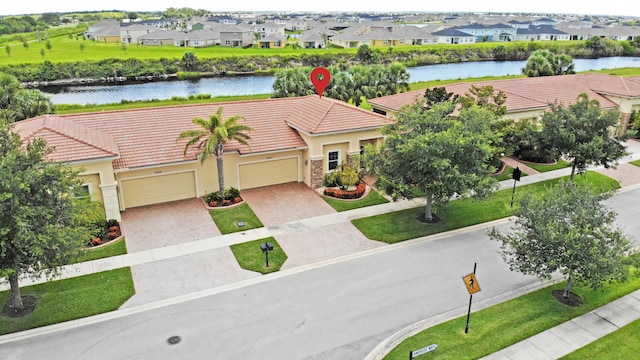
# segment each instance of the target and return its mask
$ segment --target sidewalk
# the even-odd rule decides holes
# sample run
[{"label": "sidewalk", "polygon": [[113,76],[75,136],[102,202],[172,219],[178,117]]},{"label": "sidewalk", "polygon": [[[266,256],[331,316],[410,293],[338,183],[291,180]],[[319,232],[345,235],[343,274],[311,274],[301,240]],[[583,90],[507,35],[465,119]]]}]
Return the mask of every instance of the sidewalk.
[{"label": "sidewalk", "polygon": [[[272,236],[276,237],[306,230],[318,229],[327,226],[336,226],[352,220],[425,205],[424,199],[414,199],[394,202],[300,220],[191,242],[64,266],[58,279],[70,278],[125,267],[132,267],[144,264],[152,264],[156,267],[176,269],[176,264],[193,262],[205,257],[210,264],[212,259],[233,259],[228,246],[236,244]],[[640,317],[640,290],[614,302],[492,355],[488,359],[532,359],[534,353],[540,355],[539,359],[548,359],[559,354],[566,354]],[[132,311],[132,307],[143,308],[145,304],[153,306],[179,300],[206,291],[210,291],[250,281],[257,281],[262,275],[230,267],[222,273],[216,275],[216,283],[207,283],[212,277],[198,277],[193,279],[200,288],[182,288],[176,289],[175,299],[163,297],[155,299],[153,293],[124,305]],[[617,170],[597,168],[591,169],[613,177],[619,181],[624,180],[624,186],[640,185],[640,168],[625,162],[640,159],[640,142],[631,142],[629,147],[630,155],[621,160]],[[558,170],[526,176],[516,183],[516,187],[537,182],[569,175],[572,169],[565,168]],[[384,347],[393,345],[388,341],[384,341],[366,359],[377,359],[382,357],[374,357],[391,349]],[[38,279],[20,279],[20,285],[25,286],[45,282],[47,278],[43,276]],[[514,185],[513,179],[500,182],[500,189],[511,189]],[[424,319],[410,328],[414,329],[421,324],[434,325],[434,319]],[[461,315],[447,313],[435,318],[454,318]],[[404,329],[393,336],[411,336]],[[7,284],[0,284],[0,291],[9,289]],[[314,264],[307,264],[298,268],[307,268]],[[229,263],[220,261],[220,268]],[[493,301],[505,301],[506,297]]]}]

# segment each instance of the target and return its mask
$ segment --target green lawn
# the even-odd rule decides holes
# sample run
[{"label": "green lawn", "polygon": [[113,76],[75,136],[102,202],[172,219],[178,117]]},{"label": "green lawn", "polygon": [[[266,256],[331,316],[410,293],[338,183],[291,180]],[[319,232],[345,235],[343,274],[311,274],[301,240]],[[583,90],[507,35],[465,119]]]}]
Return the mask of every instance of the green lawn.
[{"label": "green lawn", "polygon": [[546,172],[560,169],[565,168],[570,166],[570,163],[567,162],[563,160],[561,160],[556,163],[557,164],[549,165],[533,163],[526,163],[526,165],[540,172]]},{"label": "green lawn", "polygon": [[[251,209],[248,204],[244,203],[232,207],[213,210],[209,211],[211,217],[222,234],[227,234],[246,230],[256,228],[263,227],[263,225]],[[244,226],[239,226],[237,222],[244,222]]]},{"label": "green lawn", "polygon": [[[545,288],[476,312],[472,311],[468,335],[464,333],[466,315],[427,329],[414,336],[406,339],[386,356],[385,360],[406,359],[409,351],[416,350],[430,344],[438,344],[438,349],[432,354],[439,359],[475,359],[488,355],[599,307],[640,288],[640,272],[636,269],[634,275],[625,283],[606,284],[603,289],[595,291],[588,287],[574,286],[573,292],[578,294],[585,303],[579,307],[569,307],[555,300],[551,294],[551,290],[564,289],[564,282]],[[601,359],[588,351],[575,359],[593,358]],[[619,352],[615,359],[629,359],[635,356],[622,356]],[[633,337],[637,340],[636,331]],[[627,354],[638,354],[632,351]],[[612,346],[609,350],[618,346]]]},{"label": "green lawn", "polygon": [[[116,310],[135,293],[130,267],[107,271],[68,279],[53,281],[21,288],[22,295],[33,295],[39,299],[34,311],[21,318],[11,318],[0,315],[0,334],[6,334],[87,317]],[[9,290],[0,292],[0,304],[4,305],[10,296]]]},{"label": "green lawn", "polygon": [[112,242],[104,246],[97,248],[88,248],[78,261],[79,262],[84,262],[103,258],[120,255],[127,254],[126,242],[124,236],[120,239]]},{"label": "green lawn", "polygon": [[640,334],[640,320],[635,321],[604,337],[599,339],[584,347],[579,349],[568,355],[561,358],[563,360],[600,359],[598,360],[631,359],[637,358],[640,353],[640,339],[637,334]]},{"label": "green lawn", "polygon": [[374,189],[372,189],[366,197],[356,200],[344,200],[328,197],[323,197],[324,200],[337,211],[340,212],[364,207],[381,204],[387,203],[390,201],[387,199]]},{"label": "green lawn", "polygon": [[[422,206],[415,208],[353,220],[353,224],[368,238],[389,243],[394,243],[447,231],[507,217],[514,213],[510,206],[512,189],[498,191],[483,201],[479,201],[473,198],[469,198],[451,201],[445,206],[438,207],[437,214],[441,221],[436,224],[428,224],[418,220],[424,210]],[[607,190],[620,188],[617,181],[595,172],[588,172],[583,175],[575,177],[577,182],[588,182],[599,188]],[[569,178],[565,177],[522,186],[516,188],[514,206],[517,207],[519,196],[524,192],[543,192],[550,185]]]},{"label": "green lawn", "polygon": [[636,161],[631,161],[630,163],[636,166],[639,166],[640,168],[640,160],[634,160]]},{"label": "green lawn", "polygon": [[[506,166],[505,170],[502,174],[498,175],[495,175],[494,177],[497,181],[512,180],[512,174],[514,169],[512,167],[508,166]],[[527,176],[527,174],[523,172],[521,173],[521,177]]]},{"label": "green lawn", "polygon": [[[234,255],[240,266],[244,269],[265,274],[279,271],[281,267],[288,258],[285,252],[273,237],[269,237],[253,241],[233,245],[230,247]],[[266,257],[264,253],[262,253],[260,245],[267,242],[273,243],[273,250],[269,252],[269,267],[266,267]]]}]

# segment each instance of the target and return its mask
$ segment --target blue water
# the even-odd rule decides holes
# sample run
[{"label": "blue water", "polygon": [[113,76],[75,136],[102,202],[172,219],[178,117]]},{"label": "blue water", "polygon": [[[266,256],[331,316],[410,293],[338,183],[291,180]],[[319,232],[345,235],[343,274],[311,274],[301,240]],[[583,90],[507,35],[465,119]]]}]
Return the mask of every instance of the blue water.
[{"label": "blue water", "polygon": [[[123,100],[131,100],[169,99],[174,96],[186,97],[190,95],[207,94],[218,96],[261,94],[271,93],[274,80],[273,76],[251,76],[242,76],[206,78],[195,80],[166,81],[120,85],[69,86],[57,88],[55,93],[43,91],[45,95],[49,96],[54,104],[96,104],[117,103]],[[488,61],[484,62],[474,62],[431,65],[409,68],[410,82],[458,79],[473,77],[517,75],[522,73],[522,68],[526,65],[525,61]],[[627,67],[640,67],[640,58],[634,57],[612,57],[595,59],[574,59],[575,71],[597,70]]]}]

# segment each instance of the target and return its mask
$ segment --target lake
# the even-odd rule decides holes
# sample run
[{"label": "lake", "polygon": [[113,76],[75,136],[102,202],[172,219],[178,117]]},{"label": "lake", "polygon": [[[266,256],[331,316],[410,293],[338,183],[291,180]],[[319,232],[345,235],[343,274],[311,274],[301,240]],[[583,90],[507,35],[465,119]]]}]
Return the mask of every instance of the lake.
[{"label": "lake", "polygon": [[[274,80],[274,76],[254,75],[244,75],[240,76],[205,78],[194,80],[179,80],[138,83],[119,85],[90,85],[49,88],[41,92],[50,97],[53,104],[95,104],[118,103],[122,100],[134,101],[156,99],[169,99],[174,96],[186,97],[190,95],[209,94],[214,97],[219,96],[262,94],[271,93]],[[438,80],[462,79],[472,77],[518,75],[527,61],[486,61],[430,65],[408,68],[411,82]],[[575,72],[630,67],[640,67],[640,57],[610,57],[595,59],[574,59]]]}]

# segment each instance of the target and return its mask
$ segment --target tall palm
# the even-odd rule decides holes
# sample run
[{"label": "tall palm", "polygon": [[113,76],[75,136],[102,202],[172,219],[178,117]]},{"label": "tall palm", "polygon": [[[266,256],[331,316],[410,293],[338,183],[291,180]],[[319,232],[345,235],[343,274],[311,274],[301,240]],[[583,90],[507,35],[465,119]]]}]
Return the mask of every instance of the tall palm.
[{"label": "tall palm", "polygon": [[193,119],[193,124],[198,125],[201,129],[185,130],[178,136],[178,140],[188,138],[188,142],[185,145],[184,152],[185,156],[190,147],[195,146],[203,151],[200,158],[201,165],[210,155],[215,155],[217,159],[217,168],[220,194],[224,196],[225,192],[223,166],[223,162],[224,144],[230,140],[235,140],[241,144],[248,145],[247,141],[251,137],[244,132],[254,130],[246,125],[238,124],[238,121],[245,118],[238,115],[223,119],[223,107],[219,107],[216,112],[207,119],[197,118]]}]

